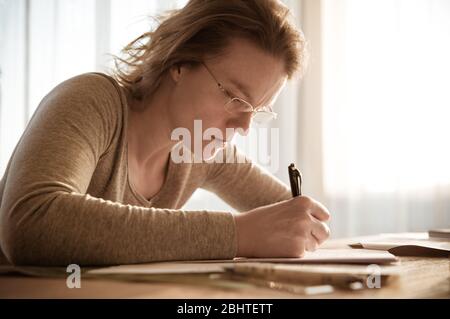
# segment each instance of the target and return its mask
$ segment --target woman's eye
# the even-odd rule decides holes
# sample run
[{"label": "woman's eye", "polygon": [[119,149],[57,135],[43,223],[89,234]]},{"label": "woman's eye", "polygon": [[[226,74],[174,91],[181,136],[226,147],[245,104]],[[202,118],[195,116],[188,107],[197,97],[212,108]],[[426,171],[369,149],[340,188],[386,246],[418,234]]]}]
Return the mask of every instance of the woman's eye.
[{"label": "woman's eye", "polygon": [[225,92],[230,98],[234,98],[236,96],[232,94],[234,93],[229,92],[231,91],[225,90]]}]

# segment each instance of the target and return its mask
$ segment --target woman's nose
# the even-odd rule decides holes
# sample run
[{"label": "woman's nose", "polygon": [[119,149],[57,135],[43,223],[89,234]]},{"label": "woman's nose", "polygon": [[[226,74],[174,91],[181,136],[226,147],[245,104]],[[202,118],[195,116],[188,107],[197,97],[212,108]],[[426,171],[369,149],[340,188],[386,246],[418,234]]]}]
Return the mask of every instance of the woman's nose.
[{"label": "woman's nose", "polygon": [[245,136],[248,134],[250,126],[251,126],[252,118],[252,113],[248,112],[250,113],[247,113],[239,114],[239,116],[233,118],[230,122],[230,127],[234,128],[240,135]]}]

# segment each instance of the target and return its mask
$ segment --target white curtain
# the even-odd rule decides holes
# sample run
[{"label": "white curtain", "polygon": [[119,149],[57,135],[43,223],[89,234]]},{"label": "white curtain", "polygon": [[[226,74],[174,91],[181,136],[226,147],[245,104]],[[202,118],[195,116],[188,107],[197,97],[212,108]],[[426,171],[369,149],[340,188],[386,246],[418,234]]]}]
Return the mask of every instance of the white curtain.
[{"label": "white curtain", "polygon": [[322,82],[323,190],[329,206],[334,213],[333,229],[336,235],[356,235],[381,232],[412,231],[425,231],[430,228],[450,226],[450,21],[450,0],[322,0]]},{"label": "white curtain", "polygon": [[8,160],[30,117],[43,97],[57,84],[71,77],[85,72],[106,71],[112,66],[112,60],[109,54],[118,54],[121,48],[152,26],[152,20],[148,17],[186,4],[187,0],[135,0],[131,1],[109,0],[1,0],[0,4],[0,90],[0,173],[3,174]]}]

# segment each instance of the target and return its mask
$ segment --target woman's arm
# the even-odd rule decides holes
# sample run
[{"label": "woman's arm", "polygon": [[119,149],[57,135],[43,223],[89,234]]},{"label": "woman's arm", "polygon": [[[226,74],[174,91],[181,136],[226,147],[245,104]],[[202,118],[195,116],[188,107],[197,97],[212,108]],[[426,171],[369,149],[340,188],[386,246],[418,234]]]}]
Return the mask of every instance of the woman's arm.
[{"label": "woman's arm", "polygon": [[215,193],[230,205],[239,211],[245,211],[282,201],[292,197],[291,193],[288,187],[275,177],[255,164],[248,158],[233,144],[229,144],[224,151],[225,155],[218,153],[219,158],[231,158],[233,162],[214,163],[212,162],[208,164],[208,175],[202,187]]},{"label": "woman's arm", "polygon": [[302,257],[306,251],[313,251],[329,237],[330,231],[325,222],[331,217],[328,210],[320,203],[306,196],[300,196],[293,198],[289,189],[277,179],[254,164],[240,152],[234,145],[230,145],[226,151],[232,159],[240,158],[240,164],[222,163],[208,164],[210,172],[205,182],[204,188],[213,191],[235,208],[241,212],[235,216],[237,244],[238,249],[237,256],[242,257]]},{"label": "woman's arm", "polygon": [[118,133],[120,105],[115,88],[107,80],[94,75],[84,75],[63,83],[45,97],[23,135],[13,155],[5,180],[0,210],[0,242],[2,249],[9,261],[16,264],[53,265],[67,265],[73,263],[84,265],[100,265],[172,260],[233,258],[237,251],[233,217],[231,213],[202,211],[192,212],[177,210],[146,208],[122,204],[93,197],[86,193],[92,175],[101,156],[105,153]]}]

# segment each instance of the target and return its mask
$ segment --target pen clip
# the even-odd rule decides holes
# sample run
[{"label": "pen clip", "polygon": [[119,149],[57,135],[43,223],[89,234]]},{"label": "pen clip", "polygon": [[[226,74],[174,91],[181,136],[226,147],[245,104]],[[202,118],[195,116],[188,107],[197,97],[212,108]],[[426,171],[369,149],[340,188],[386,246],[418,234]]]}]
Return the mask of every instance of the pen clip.
[{"label": "pen clip", "polygon": [[293,197],[300,196],[302,195],[301,191],[302,181],[302,176],[300,172],[295,166],[294,163],[290,164],[288,168],[291,187],[291,189]]}]

